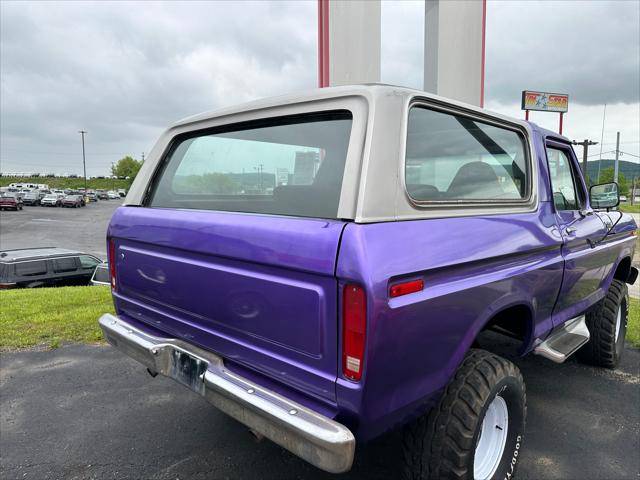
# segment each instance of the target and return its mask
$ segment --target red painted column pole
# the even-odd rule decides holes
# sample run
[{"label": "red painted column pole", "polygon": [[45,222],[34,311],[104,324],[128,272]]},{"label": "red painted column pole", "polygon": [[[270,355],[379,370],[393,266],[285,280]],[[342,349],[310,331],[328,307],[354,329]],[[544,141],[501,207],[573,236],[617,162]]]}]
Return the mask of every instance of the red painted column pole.
[{"label": "red painted column pole", "polygon": [[525,110],[525,120],[528,121],[529,119],[529,110]]},{"label": "red painted column pole", "polygon": [[318,0],[318,85],[320,88],[329,86],[329,0]]},{"label": "red painted column pole", "polygon": [[559,134],[562,135],[563,131],[563,112],[560,112],[559,125]]},{"label": "red painted column pole", "polygon": [[481,74],[480,97],[480,107],[483,108],[484,107],[485,85],[485,62],[486,40],[486,18],[487,0],[483,0],[482,23],[482,37],[481,60]]}]

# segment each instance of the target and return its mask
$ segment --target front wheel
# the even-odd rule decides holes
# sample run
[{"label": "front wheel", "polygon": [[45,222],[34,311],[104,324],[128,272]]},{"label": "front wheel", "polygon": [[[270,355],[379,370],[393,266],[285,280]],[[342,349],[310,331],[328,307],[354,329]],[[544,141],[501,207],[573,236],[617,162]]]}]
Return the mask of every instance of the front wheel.
[{"label": "front wheel", "polygon": [[600,301],[594,309],[586,314],[586,322],[590,335],[588,343],[577,352],[578,359],[585,363],[606,368],[615,368],[619,363],[623,352],[628,320],[628,294],[627,285],[619,280],[613,280],[609,289],[604,299]]},{"label": "front wheel", "polygon": [[513,478],[523,440],[526,412],[526,398],[524,382],[518,368],[512,363],[487,351],[471,349],[446,388],[441,399],[428,415],[419,419],[405,428],[403,436],[404,458],[404,479],[423,480],[437,478],[467,479],[483,480]]}]

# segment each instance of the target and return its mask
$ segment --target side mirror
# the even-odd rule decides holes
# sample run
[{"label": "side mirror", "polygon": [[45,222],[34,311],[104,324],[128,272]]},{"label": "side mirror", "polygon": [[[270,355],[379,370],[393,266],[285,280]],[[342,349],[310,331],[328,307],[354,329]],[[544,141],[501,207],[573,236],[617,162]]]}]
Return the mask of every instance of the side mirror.
[{"label": "side mirror", "polygon": [[589,195],[591,207],[595,209],[606,209],[613,208],[619,205],[620,201],[619,196],[618,184],[614,182],[609,183],[605,183],[591,186],[589,190]]}]

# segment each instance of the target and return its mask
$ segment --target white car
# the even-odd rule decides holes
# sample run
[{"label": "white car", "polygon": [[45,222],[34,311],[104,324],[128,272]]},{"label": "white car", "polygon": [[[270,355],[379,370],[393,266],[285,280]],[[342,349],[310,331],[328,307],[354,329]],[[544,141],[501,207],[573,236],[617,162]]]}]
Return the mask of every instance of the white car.
[{"label": "white car", "polygon": [[62,200],[62,196],[58,194],[46,194],[40,201],[40,205],[43,206],[51,206],[56,207],[61,206]]},{"label": "white car", "polygon": [[111,199],[119,199],[120,197],[116,192],[110,191],[106,193],[111,201]]}]

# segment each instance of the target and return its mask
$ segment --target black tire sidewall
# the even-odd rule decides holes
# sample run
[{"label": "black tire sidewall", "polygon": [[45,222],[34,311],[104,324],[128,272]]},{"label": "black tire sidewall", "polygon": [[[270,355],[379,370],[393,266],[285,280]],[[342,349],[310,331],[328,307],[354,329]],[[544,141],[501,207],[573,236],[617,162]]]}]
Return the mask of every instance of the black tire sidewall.
[{"label": "black tire sidewall", "polygon": [[[616,363],[621,358],[624,348],[626,334],[627,330],[628,318],[628,308],[629,304],[628,299],[628,293],[625,289],[619,303],[618,307],[621,313],[621,323],[618,338],[614,345],[615,351],[615,357]],[[614,323],[616,320],[614,318]]]},{"label": "black tire sidewall", "polygon": [[[482,424],[489,406],[496,396],[502,397],[508,407],[508,420],[507,437],[501,461],[491,480],[509,480],[513,478],[519,459],[523,441],[525,426],[525,392],[522,384],[517,377],[508,376],[502,379],[494,386],[482,409],[474,436],[473,444],[476,445],[480,434]],[[470,460],[469,472],[474,472],[475,451]]]}]

